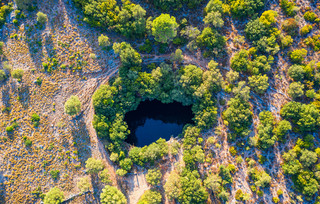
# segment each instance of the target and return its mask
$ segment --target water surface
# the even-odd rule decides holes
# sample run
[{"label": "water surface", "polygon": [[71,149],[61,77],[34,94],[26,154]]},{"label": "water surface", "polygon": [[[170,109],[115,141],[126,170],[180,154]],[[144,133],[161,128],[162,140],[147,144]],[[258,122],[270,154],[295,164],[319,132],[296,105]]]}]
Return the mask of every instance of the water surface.
[{"label": "water surface", "polygon": [[182,133],[183,126],[188,123],[192,123],[193,114],[191,110],[191,106],[184,106],[180,103],[176,102],[168,104],[164,104],[156,100],[151,101],[145,101],[140,103],[137,110],[129,112],[125,115],[125,119],[131,132],[131,133],[126,140],[126,142],[139,147],[142,147],[150,144],[161,138],[168,140],[172,137],[175,137]]}]

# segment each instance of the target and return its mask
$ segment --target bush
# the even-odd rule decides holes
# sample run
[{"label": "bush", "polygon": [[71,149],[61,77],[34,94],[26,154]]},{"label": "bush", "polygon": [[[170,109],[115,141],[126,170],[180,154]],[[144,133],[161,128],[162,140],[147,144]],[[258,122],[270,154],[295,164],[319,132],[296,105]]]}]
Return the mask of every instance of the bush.
[{"label": "bush", "polygon": [[158,191],[154,190],[148,190],[142,195],[137,204],[161,204],[162,198],[161,194]]},{"label": "bush", "polygon": [[40,24],[45,24],[47,21],[47,15],[41,12],[38,12],[37,15],[37,22]]},{"label": "bush", "polygon": [[32,141],[25,136],[26,137],[23,137],[24,142],[26,146],[26,147],[30,147],[32,145]]},{"label": "bush", "polygon": [[312,25],[306,25],[303,27],[302,28],[300,31],[301,35],[303,36],[307,34],[313,29]]},{"label": "bush", "polygon": [[292,65],[288,70],[288,75],[293,79],[296,81],[302,81],[305,75],[305,71],[303,66],[299,65]]},{"label": "bush", "polygon": [[293,40],[291,36],[289,35],[285,35],[281,34],[280,37],[280,45],[282,48],[286,48],[291,46],[293,42]]},{"label": "bush", "polygon": [[90,180],[88,176],[80,178],[77,184],[77,186],[80,191],[81,192],[85,192],[91,189],[92,188]]},{"label": "bush", "polygon": [[283,23],[282,27],[284,31],[286,31],[289,35],[293,36],[297,35],[299,28],[298,22],[293,18],[288,18],[290,19],[286,19]]},{"label": "bush", "polygon": [[102,204],[109,204],[113,203],[120,204],[127,204],[127,202],[126,198],[121,191],[120,191],[115,187],[106,185],[102,192],[100,195],[100,200]]},{"label": "bush", "polygon": [[14,127],[12,126],[8,126],[7,125],[6,130],[8,133],[12,133],[14,129]]},{"label": "bush", "polygon": [[64,196],[62,191],[59,188],[55,187],[53,189],[52,187],[48,193],[46,193],[44,200],[44,204],[58,204],[62,203],[63,199],[64,201]]},{"label": "bush", "polygon": [[249,64],[249,54],[247,50],[241,50],[235,54],[231,59],[231,68],[235,71],[239,72],[241,71],[246,72],[248,68]]},{"label": "bush", "polygon": [[32,121],[34,126],[37,127],[39,125],[40,117],[38,114],[34,113],[31,118],[31,122]]},{"label": "bush", "polygon": [[0,41],[0,55],[2,55],[3,54],[4,42]]},{"label": "bush", "polygon": [[21,80],[22,80],[22,78],[24,74],[24,70],[20,69],[16,69],[12,71],[11,76],[16,79]]},{"label": "bush", "polygon": [[299,8],[295,6],[297,5],[293,2],[289,0],[281,0],[280,3],[280,5],[282,9],[286,14],[286,15],[291,16],[297,15],[296,14],[299,9]]},{"label": "bush", "polygon": [[104,170],[100,172],[99,177],[100,181],[106,184],[108,184],[112,182],[110,179],[110,177],[108,169],[104,169]]},{"label": "bush", "polygon": [[306,51],[308,50],[302,49],[299,49],[292,51],[290,55],[290,58],[293,63],[302,63],[300,62],[304,61],[305,57],[306,57],[308,52]]},{"label": "bush", "polygon": [[266,74],[264,75],[258,74],[260,75],[256,75],[249,77],[248,78],[248,83],[250,87],[251,87],[253,91],[259,94],[264,94],[268,88],[269,86],[268,80],[268,76]]},{"label": "bush", "polygon": [[102,34],[98,37],[98,40],[99,46],[103,48],[104,49],[110,46],[111,44],[111,43],[108,36],[106,36]]},{"label": "bush", "polygon": [[293,99],[301,97],[304,95],[304,90],[303,92],[304,86],[304,85],[299,82],[294,82],[290,84],[289,87],[288,93],[290,97],[295,98]]},{"label": "bush", "polygon": [[55,180],[59,177],[60,171],[58,170],[51,170],[50,173],[51,177]]},{"label": "bush", "polygon": [[72,116],[78,114],[80,112],[81,108],[81,103],[78,97],[79,96],[75,96],[73,94],[66,102],[64,107],[65,113],[66,113]]},{"label": "bush", "polygon": [[311,22],[315,22],[315,21],[318,17],[315,13],[311,11],[308,11],[304,13],[304,19]]},{"label": "bush", "polygon": [[148,183],[149,184],[152,186],[156,186],[156,185],[160,184],[161,179],[162,175],[160,170],[156,169],[149,169],[147,174],[146,176],[146,180]]},{"label": "bush", "polygon": [[91,174],[95,174],[98,173],[104,169],[104,166],[101,160],[96,159],[92,158],[89,158],[86,162],[86,166],[87,172]]},{"label": "bush", "polygon": [[4,70],[0,70],[0,81],[4,81],[6,78],[6,74]]}]

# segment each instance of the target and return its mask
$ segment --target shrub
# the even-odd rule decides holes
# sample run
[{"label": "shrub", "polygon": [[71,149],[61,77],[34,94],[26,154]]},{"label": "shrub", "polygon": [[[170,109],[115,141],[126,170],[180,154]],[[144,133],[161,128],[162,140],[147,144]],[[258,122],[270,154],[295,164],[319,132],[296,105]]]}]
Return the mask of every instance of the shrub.
[{"label": "shrub", "polygon": [[137,204],[161,204],[162,198],[161,194],[158,191],[154,190],[148,190],[144,192],[144,193],[139,200]]},{"label": "shrub", "polygon": [[26,137],[23,137],[24,142],[26,146],[26,147],[30,147],[32,145],[32,141],[25,136]]},{"label": "shrub", "polygon": [[6,78],[6,74],[4,70],[0,70],[0,81],[4,81]]},{"label": "shrub", "polygon": [[89,158],[86,162],[86,166],[87,172],[91,174],[95,174],[103,170],[104,166],[101,160],[96,159],[92,158]]},{"label": "shrub", "polygon": [[296,14],[299,9],[299,8],[295,6],[297,5],[293,2],[289,0],[281,0],[280,3],[280,5],[282,9],[286,14],[286,15],[291,16],[297,15]]},{"label": "shrub", "polygon": [[51,170],[50,173],[51,176],[54,180],[58,178],[60,173],[60,171],[58,170]]},{"label": "shrub", "polygon": [[305,25],[300,31],[301,35],[303,36],[307,34],[313,29],[312,25]]},{"label": "shrub", "polygon": [[230,154],[233,156],[235,156],[237,153],[237,151],[234,146],[231,146],[229,149]]},{"label": "shrub", "polygon": [[99,177],[100,181],[106,184],[108,184],[112,182],[110,179],[110,177],[108,169],[104,169],[104,170],[100,172]]},{"label": "shrub", "polygon": [[63,199],[64,201],[64,196],[62,191],[59,188],[55,187],[53,189],[52,187],[48,193],[46,193],[44,200],[44,204],[58,204],[62,203]]},{"label": "shrub", "polygon": [[31,118],[31,122],[32,121],[34,126],[37,127],[39,125],[40,117],[38,114],[34,113]]},{"label": "shrub", "polygon": [[13,70],[11,74],[13,78],[20,80],[21,80],[24,74],[24,70],[20,69],[16,69],[14,70]]},{"label": "shrub", "polygon": [[290,84],[289,87],[288,93],[290,97],[295,98],[293,99],[297,98],[302,97],[304,93],[303,88],[304,90],[304,85],[299,82],[294,82]]},{"label": "shrub", "polygon": [[45,24],[47,21],[47,15],[41,12],[38,12],[37,15],[37,22],[40,24]]},{"label": "shrub", "polygon": [[307,53],[307,50],[303,49],[299,49],[292,51],[290,55],[290,58],[293,63],[300,63],[304,60],[307,55],[308,51]]},{"label": "shrub", "polygon": [[90,180],[88,176],[80,178],[77,184],[77,186],[80,191],[81,192],[85,192],[91,189],[92,185],[91,187],[91,184]]},{"label": "shrub", "polygon": [[102,204],[109,204],[113,203],[120,204],[126,204],[127,202],[126,198],[121,191],[120,191],[115,187],[106,185],[102,192],[100,195],[100,200]]},{"label": "shrub", "polygon": [[308,11],[304,13],[304,19],[311,22],[314,22],[318,17],[315,13],[311,11]]},{"label": "shrub", "polygon": [[300,81],[303,80],[303,79],[305,75],[305,70],[303,66],[299,65],[292,65],[288,70],[288,75],[293,79],[296,81]]},{"label": "shrub", "polygon": [[104,49],[110,46],[111,46],[111,41],[110,43],[109,37],[102,34],[98,37],[98,40],[99,46],[103,48]]},{"label": "shrub", "polygon": [[64,107],[65,109],[65,113],[66,113],[72,116],[73,115],[75,115],[79,113],[81,109],[81,103],[78,97],[79,96],[76,96],[72,95],[66,102]]},{"label": "shrub", "polygon": [[7,125],[6,130],[8,133],[12,133],[14,129],[14,127],[12,126],[8,126]]},{"label": "shrub", "polygon": [[289,35],[285,35],[281,34],[280,37],[280,46],[283,48],[290,47],[292,45],[293,41],[292,37]]},{"label": "shrub", "polygon": [[153,186],[155,186],[159,184],[160,184],[161,179],[162,175],[160,170],[156,169],[149,169],[147,174],[146,176],[146,180],[148,183],[149,184]]},{"label": "shrub", "polygon": [[286,31],[289,35],[293,36],[297,35],[299,27],[298,22],[293,18],[288,18],[290,19],[286,19],[283,23],[282,27],[284,31]]}]

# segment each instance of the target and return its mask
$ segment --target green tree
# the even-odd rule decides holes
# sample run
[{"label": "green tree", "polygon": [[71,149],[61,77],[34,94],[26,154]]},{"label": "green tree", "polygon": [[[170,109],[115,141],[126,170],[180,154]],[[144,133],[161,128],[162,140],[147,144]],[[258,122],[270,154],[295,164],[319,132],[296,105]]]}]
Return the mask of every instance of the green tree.
[{"label": "green tree", "polygon": [[15,0],[16,3],[19,9],[26,9],[32,6],[35,2],[35,0]]},{"label": "green tree", "polygon": [[81,192],[85,192],[91,189],[92,188],[91,183],[91,182],[88,176],[80,178],[77,184],[77,186],[80,191]]},{"label": "green tree", "polygon": [[249,77],[248,76],[249,85],[256,93],[261,94],[265,93],[269,86],[268,80],[268,76],[267,75],[263,75],[259,74],[261,75],[256,75]]},{"label": "green tree", "polygon": [[160,170],[158,169],[149,169],[147,174],[146,176],[146,180],[151,186],[155,186],[160,184],[162,175]]},{"label": "green tree", "polygon": [[213,50],[214,52],[214,54],[218,54],[219,51],[222,51],[226,43],[226,39],[217,31],[211,28],[211,27],[208,27],[204,28],[201,34],[197,37],[196,41],[199,46],[202,47],[206,48],[211,51]]},{"label": "green tree", "polygon": [[237,86],[233,88],[232,93],[234,94],[235,98],[238,98],[244,101],[248,101],[250,98],[250,89],[247,85],[246,87],[246,82],[244,81],[240,81]]},{"label": "green tree", "polygon": [[100,47],[105,48],[109,47],[111,44],[108,36],[101,34],[98,38],[98,42]]},{"label": "green tree", "polygon": [[309,167],[313,164],[318,160],[317,155],[315,152],[307,150],[302,150],[301,153],[300,159],[299,159],[301,163],[304,167]]},{"label": "green tree", "polygon": [[7,77],[5,71],[4,70],[0,70],[0,81],[4,81]]},{"label": "green tree", "polygon": [[108,169],[105,169],[101,171],[99,175],[99,177],[100,181],[106,184],[108,184],[112,182],[110,179],[110,177]]},{"label": "green tree", "polygon": [[263,22],[262,23],[258,17],[257,19],[249,21],[246,26],[245,29],[246,36],[249,40],[254,41],[256,41],[260,39],[264,36],[267,36],[268,32],[268,31],[265,24]]},{"label": "green tree", "polygon": [[308,51],[307,53],[307,50],[303,49],[297,49],[293,51],[292,51],[290,55],[290,58],[293,63],[300,63],[304,60],[307,55]]},{"label": "green tree", "polygon": [[181,63],[183,59],[182,50],[181,49],[177,49],[174,54],[173,52],[171,55],[172,62],[173,61],[179,63]]},{"label": "green tree", "polygon": [[299,65],[295,65],[297,64],[293,65],[288,69],[288,75],[296,81],[300,81],[303,80],[303,79],[305,75],[305,71],[303,66]]},{"label": "green tree", "polygon": [[204,181],[204,186],[205,184],[206,188],[210,190],[215,194],[219,193],[220,190],[222,185],[222,179],[219,175],[215,174],[210,174]]},{"label": "green tree", "polygon": [[251,16],[253,15],[264,7],[264,0],[232,0],[230,1],[231,5],[230,6],[232,14],[237,17],[241,18]]},{"label": "green tree", "polygon": [[248,51],[243,49],[236,53],[231,59],[231,68],[235,71],[242,72],[240,71],[246,72],[248,68],[249,64],[249,53]]},{"label": "green tree", "polygon": [[119,190],[115,187],[107,185],[103,190],[102,188],[102,193],[100,195],[100,200],[102,204],[109,204],[113,203],[120,204],[126,204],[127,202],[126,198],[120,190]]},{"label": "green tree", "polygon": [[56,187],[49,189],[49,192],[47,192],[44,198],[44,204],[58,204],[62,203],[63,199],[64,201],[64,196],[62,191],[58,188]]},{"label": "green tree", "polygon": [[104,168],[104,166],[101,160],[96,159],[92,158],[89,158],[86,162],[86,168],[88,173],[92,174],[96,174],[103,170]]},{"label": "green tree", "polygon": [[47,15],[41,12],[38,12],[37,15],[37,22],[40,24],[45,24],[47,21]]},{"label": "green tree", "polygon": [[125,121],[124,120],[124,116],[122,115],[116,114],[116,117],[111,126],[109,130],[109,136],[112,141],[121,142],[125,140],[130,133],[130,130],[129,130],[127,125]]},{"label": "green tree", "polygon": [[172,16],[172,17],[168,14],[161,14],[161,15],[153,20],[151,31],[152,29],[152,34],[155,38],[155,40],[162,43],[166,43],[173,40],[174,37],[176,37],[177,33],[178,24],[177,23],[175,17]]},{"label": "green tree", "polygon": [[165,193],[169,200],[173,200],[178,198],[181,185],[180,182],[180,176],[174,169],[170,174],[164,186]]},{"label": "green tree", "polygon": [[288,92],[289,96],[295,99],[296,98],[302,97],[304,94],[304,85],[299,82],[294,82],[290,84],[289,87]]},{"label": "green tree", "polygon": [[163,203],[160,201],[162,201],[162,197],[160,193],[161,192],[159,192],[155,190],[148,190],[144,192],[144,193],[139,200],[137,204],[159,204]]},{"label": "green tree", "polygon": [[284,120],[280,121],[277,125],[277,126],[274,130],[274,134],[276,135],[278,139],[282,139],[284,135],[288,133],[288,130],[289,132],[292,128],[291,124],[290,122],[286,120]]},{"label": "green tree", "polygon": [[127,171],[127,172],[131,170],[133,164],[130,158],[126,158],[120,161],[120,166],[122,169]]},{"label": "green tree", "polygon": [[72,95],[66,102],[64,106],[65,113],[66,113],[72,116],[78,114],[80,112],[81,108],[81,103],[78,97],[79,96],[76,96]]},{"label": "green tree", "polygon": [[0,55],[2,55],[3,54],[4,42],[0,41]]},{"label": "green tree", "polygon": [[224,24],[224,22],[222,18],[221,12],[217,11],[213,11],[213,12],[208,13],[203,20],[205,24],[212,25],[214,27],[221,28]]}]

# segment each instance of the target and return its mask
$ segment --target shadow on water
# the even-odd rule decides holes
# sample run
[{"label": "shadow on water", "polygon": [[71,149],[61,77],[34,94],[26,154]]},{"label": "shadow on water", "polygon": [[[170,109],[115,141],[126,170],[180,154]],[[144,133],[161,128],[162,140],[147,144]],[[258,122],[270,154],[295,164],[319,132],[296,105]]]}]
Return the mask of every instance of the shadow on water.
[{"label": "shadow on water", "polygon": [[128,112],[125,116],[125,120],[127,123],[131,133],[126,140],[126,142],[139,147],[142,147],[150,144],[161,138],[168,140],[173,136],[178,136],[182,132],[184,125],[189,123],[193,123],[192,119],[194,116],[191,109],[191,106],[183,106],[181,103],[175,102],[168,104],[161,103],[160,101],[155,100],[149,101],[141,102],[138,107],[135,111]]}]

